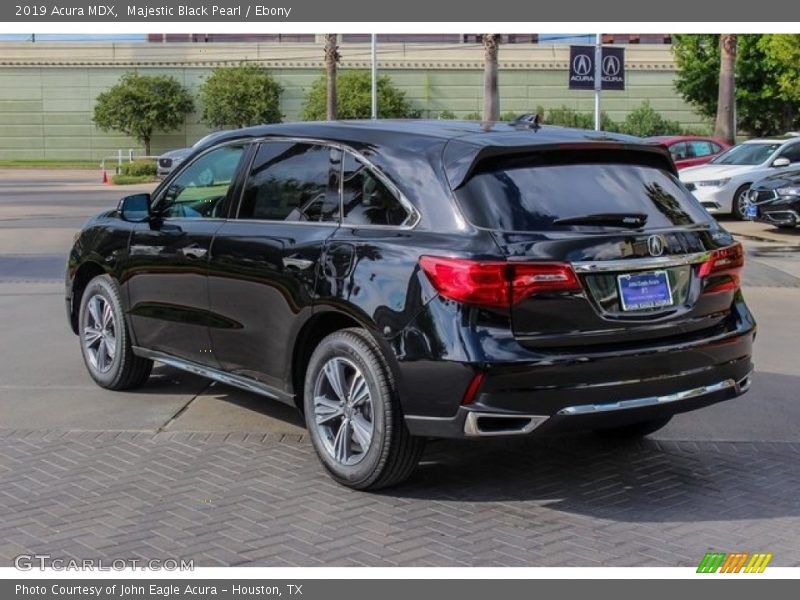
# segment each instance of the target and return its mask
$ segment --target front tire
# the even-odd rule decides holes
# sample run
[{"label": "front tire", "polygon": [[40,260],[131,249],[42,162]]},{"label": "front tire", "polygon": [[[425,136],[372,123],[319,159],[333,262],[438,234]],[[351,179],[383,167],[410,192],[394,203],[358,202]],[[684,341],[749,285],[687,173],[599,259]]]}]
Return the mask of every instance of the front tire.
[{"label": "front tire", "polygon": [[107,275],[96,276],[89,282],[82,295],[79,313],[79,335],[84,362],[90,375],[98,385],[106,389],[117,390],[129,389],[140,386],[148,379],[153,365],[153,361],[135,356],[132,349],[130,336],[124,318],[119,290],[115,281]]},{"label": "front tire", "polygon": [[424,448],[424,440],[410,435],[403,419],[394,378],[376,341],[362,328],[350,328],[333,333],[322,340],[311,356],[306,373],[304,389],[304,410],[307,427],[314,448],[323,465],[334,480],[348,487],[361,490],[385,488],[405,481],[415,469]]},{"label": "front tire", "polygon": [[603,437],[619,439],[634,439],[644,437],[661,429],[670,422],[672,416],[665,417],[644,421],[622,426],[605,428],[596,430],[595,433]]},{"label": "front tire", "polygon": [[746,211],[749,202],[747,198],[747,195],[751,185],[749,183],[741,186],[737,189],[733,197],[732,204],[732,216],[738,220],[746,220]]}]

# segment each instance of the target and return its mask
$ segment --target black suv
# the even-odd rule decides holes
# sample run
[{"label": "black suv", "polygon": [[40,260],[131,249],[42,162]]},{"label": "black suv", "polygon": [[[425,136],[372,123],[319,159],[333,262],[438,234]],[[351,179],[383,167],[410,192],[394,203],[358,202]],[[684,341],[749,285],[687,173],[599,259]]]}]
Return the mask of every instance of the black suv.
[{"label": "black suv", "polygon": [[357,121],[270,125],[232,131],[200,147],[150,195],[133,195],[86,224],[68,257],[66,308],[91,377],[101,386],[117,390],[144,384],[155,360],[297,406],[303,412],[314,448],[333,479],[357,489],[378,488],[405,480],[418,462],[425,438],[510,436],[590,429],[617,435],[643,435],[662,427],[672,415],[740,395],[749,387],[755,324],[739,289],[744,252],[680,184],[668,151],[630,137],[520,123],[492,124],[447,121]]}]

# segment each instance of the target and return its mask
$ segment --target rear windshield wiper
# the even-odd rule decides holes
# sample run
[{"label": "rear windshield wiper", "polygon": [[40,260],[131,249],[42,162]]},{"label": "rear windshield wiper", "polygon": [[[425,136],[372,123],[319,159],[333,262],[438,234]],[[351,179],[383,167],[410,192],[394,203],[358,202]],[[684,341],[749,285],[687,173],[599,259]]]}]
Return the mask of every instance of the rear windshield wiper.
[{"label": "rear windshield wiper", "polygon": [[553,221],[554,225],[608,225],[632,228],[641,228],[646,224],[648,215],[641,213],[598,213],[561,218]]}]

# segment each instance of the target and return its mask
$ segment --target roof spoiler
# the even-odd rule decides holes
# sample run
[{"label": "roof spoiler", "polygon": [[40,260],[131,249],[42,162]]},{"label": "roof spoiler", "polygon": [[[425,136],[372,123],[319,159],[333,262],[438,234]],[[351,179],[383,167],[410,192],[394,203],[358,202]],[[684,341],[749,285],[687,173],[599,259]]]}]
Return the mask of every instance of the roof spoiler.
[{"label": "roof spoiler", "polygon": [[444,168],[453,191],[460,188],[474,173],[480,163],[491,159],[520,157],[527,154],[589,152],[597,151],[639,154],[651,160],[642,162],[655,162],[662,168],[677,176],[677,171],[667,149],[661,145],[612,141],[596,141],[510,146],[485,146],[481,147],[456,139],[446,145],[443,156]]}]

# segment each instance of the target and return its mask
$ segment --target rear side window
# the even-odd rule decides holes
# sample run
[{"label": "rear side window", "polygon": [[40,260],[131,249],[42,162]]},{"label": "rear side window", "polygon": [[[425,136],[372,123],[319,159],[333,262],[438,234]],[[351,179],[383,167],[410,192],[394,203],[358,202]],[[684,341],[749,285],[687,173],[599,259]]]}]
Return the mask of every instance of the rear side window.
[{"label": "rear side window", "polygon": [[342,177],[343,223],[347,225],[364,225],[401,226],[409,220],[410,214],[396,196],[369,168],[347,151],[344,155]]},{"label": "rear side window", "polygon": [[692,158],[696,158],[708,156],[717,153],[711,142],[704,140],[696,140],[688,142],[687,146],[689,150],[689,156]]},{"label": "rear side window", "polygon": [[339,207],[338,196],[329,184],[331,176],[331,152],[329,147],[301,143],[265,142],[260,145],[256,155],[246,184],[238,218],[283,221],[320,221],[334,219]]},{"label": "rear side window", "polygon": [[673,158],[673,160],[683,160],[687,158],[687,146],[685,142],[680,142],[670,146],[669,151]]},{"label": "rear side window", "polygon": [[467,219],[476,226],[503,231],[536,231],[609,228],[609,225],[579,225],[554,223],[560,219],[606,213],[634,213],[647,215],[647,228],[654,228],[708,222],[710,218],[704,209],[681,185],[674,176],[653,166],[631,164],[597,163],[553,164],[537,166],[524,166],[517,162],[512,166],[494,165],[490,170],[477,173],[455,193]]}]

